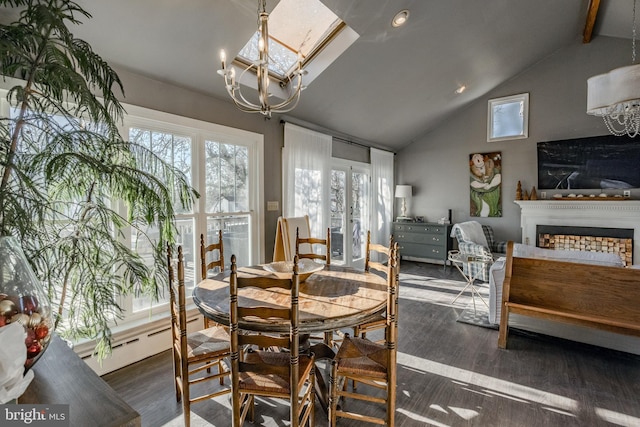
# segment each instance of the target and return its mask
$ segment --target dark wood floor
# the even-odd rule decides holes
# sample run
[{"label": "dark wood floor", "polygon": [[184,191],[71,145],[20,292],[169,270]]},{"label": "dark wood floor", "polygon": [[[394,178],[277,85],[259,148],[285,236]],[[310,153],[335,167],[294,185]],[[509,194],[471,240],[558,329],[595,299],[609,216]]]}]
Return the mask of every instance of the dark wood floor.
[{"label": "dark wood floor", "polygon": [[[444,272],[442,266],[402,261],[396,426],[640,426],[640,356],[632,355],[538,335],[514,332],[510,337],[508,350],[497,349],[498,331],[457,322],[458,316],[470,299],[467,295],[451,305],[451,300],[461,288],[459,272],[450,266]],[[104,376],[105,380],[132,406],[142,414],[143,426],[182,426],[181,406],[175,401],[172,379],[171,353],[166,352]],[[192,405],[192,425],[230,426],[229,396]],[[259,400],[256,409],[256,425],[287,426],[287,407],[282,403],[272,400]],[[317,408],[316,425],[327,426],[326,414]],[[338,425],[359,426],[364,424],[343,420]],[[449,280],[444,285],[435,279]]]}]

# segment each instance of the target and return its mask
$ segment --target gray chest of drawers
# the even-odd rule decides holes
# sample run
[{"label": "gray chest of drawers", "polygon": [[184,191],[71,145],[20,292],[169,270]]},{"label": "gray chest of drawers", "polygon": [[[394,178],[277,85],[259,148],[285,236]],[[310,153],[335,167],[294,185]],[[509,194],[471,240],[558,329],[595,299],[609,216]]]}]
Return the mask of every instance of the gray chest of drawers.
[{"label": "gray chest of drawers", "polygon": [[443,225],[430,223],[417,223],[393,222],[393,231],[394,241],[399,242],[400,252],[400,256],[405,256],[442,261],[445,266],[446,264],[448,252],[452,247],[451,228],[450,224]]}]

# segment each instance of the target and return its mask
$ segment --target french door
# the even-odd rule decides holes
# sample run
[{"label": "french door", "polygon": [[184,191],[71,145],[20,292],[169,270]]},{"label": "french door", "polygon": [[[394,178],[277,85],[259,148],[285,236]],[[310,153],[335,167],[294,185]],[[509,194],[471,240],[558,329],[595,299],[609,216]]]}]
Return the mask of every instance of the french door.
[{"label": "french door", "polygon": [[368,164],[340,160],[334,158],[331,174],[331,204],[330,208],[331,216],[331,263],[349,266],[364,266],[364,261],[366,241],[366,233],[369,228],[369,202],[370,169]]}]

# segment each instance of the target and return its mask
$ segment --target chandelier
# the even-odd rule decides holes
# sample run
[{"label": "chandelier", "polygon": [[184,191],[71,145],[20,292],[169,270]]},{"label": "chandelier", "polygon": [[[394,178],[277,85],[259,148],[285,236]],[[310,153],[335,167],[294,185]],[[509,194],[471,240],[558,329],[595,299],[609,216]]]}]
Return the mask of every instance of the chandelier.
[{"label": "chandelier", "polygon": [[635,64],[636,58],[635,44],[636,40],[636,0],[634,0],[633,9],[632,54],[632,65],[615,69],[605,74],[595,76],[588,79],[587,98],[587,114],[603,117],[605,123],[610,133],[619,136],[627,135],[632,138],[640,134],[640,64]]},{"label": "chandelier", "polygon": [[[269,74],[269,64],[271,59],[269,55],[269,42],[268,21],[269,15],[266,11],[266,0],[258,0],[258,58],[248,66],[237,76],[234,66],[227,67],[225,53],[222,49],[220,56],[222,67],[217,73],[224,77],[226,90],[236,106],[243,111],[251,113],[259,113],[270,119],[272,113],[282,113],[294,110],[299,100],[302,88],[302,77],[307,72],[302,69],[302,56],[298,54],[297,62],[293,71],[289,73],[285,79],[278,84],[285,93],[285,98],[282,102],[271,104],[270,99],[272,95],[269,90],[270,79]],[[250,101],[241,90],[239,82],[243,80],[244,75],[249,71],[253,71],[257,78],[257,93],[252,96],[255,102]]]}]

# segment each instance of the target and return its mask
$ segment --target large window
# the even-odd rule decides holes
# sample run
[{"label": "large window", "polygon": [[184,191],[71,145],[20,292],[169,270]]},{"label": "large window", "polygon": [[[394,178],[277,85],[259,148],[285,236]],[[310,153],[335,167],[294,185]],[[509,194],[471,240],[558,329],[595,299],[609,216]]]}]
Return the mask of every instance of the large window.
[{"label": "large window", "polygon": [[[164,160],[184,173],[192,186],[192,150],[193,140],[191,136],[177,134],[170,132],[133,126],[128,129],[128,139],[151,150]],[[179,236],[178,244],[183,245],[185,264],[186,262],[185,280],[188,284],[194,283],[194,234],[194,223],[195,217],[192,211],[185,211],[175,197],[174,202],[176,207]],[[148,239],[142,237],[138,231],[131,234],[131,245],[145,260],[150,268],[153,264],[153,250]],[[157,302],[153,303],[149,297],[134,297],[132,311],[137,312],[148,308],[153,305],[160,305],[168,302],[169,296],[166,292]],[[155,241],[159,235],[157,229],[148,229],[143,231]]]},{"label": "large window", "polygon": [[[217,230],[222,230],[227,264],[235,253],[241,266],[264,262],[263,203],[264,186],[263,135],[132,106],[126,105],[127,114],[119,130],[122,137],[145,146],[182,171],[201,196],[190,209],[181,209],[180,203],[176,203],[176,223],[178,230],[178,244],[182,246],[187,264],[186,275],[187,287],[192,287],[200,278],[200,265],[199,252],[200,234],[207,235],[207,241],[217,241]],[[104,373],[166,349],[170,342],[166,337],[170,335],[166,328],[169,312],[166,302],[168,290],[164,290],[164,296],[158,301],[129,295],[118,300],[124,311],[117,325],[112,325],[114,356],[100,365],[89,356],[93,353],[93,342],[83,340],[74,343],[76,349],[96,372]],[[122,244],[130,245],[151,265],[151,246],[148,239],[158,238],[158,229],[122,229]],[[82,198],[71,198],[64,206],[58,206],[56,221],[64,221],[79,215]],[[11,117],[16,113],[10,110],[5,90],[0,88],[0,116]],[[124,205],[117,200],[101,200],[102,202],[126,216]],[[20,146],[23,151],[37,151],[43,148],[37,134],[32,134],[35,146]],[[79,118],[82,128],[95,130],[96,125]],[[64,306],[67,313],[72,305],[70,296]],[[40,132],[37,125],[24,132]],[[61,237],[65,231],[61,226]]]},{"label": "large window", "polygon": [[206,197],[205,195],[206,235],[208,240],[217,239],[217,230],[223,230],[223,238],[225,257],[225,269],[230,266],[231,255],[235,254],[239,265],[250,265],[250,259],[248,255],[250,251],[251,222],[250,183],[250,162],[249,147],[232,143],[215,140],[205,140],[205,163]]},{"label": "large window", "polygon": [[[255,264],[263,258],[263,240],[259,232],[262,201],[262,136],[248,132],[134,107],[126,107],[131,115],[125,122],[125,128],[120,132],[131,140],[147,147],[183,172],[200,195],[191,210],[180,209],[176,203],[176,223],[179,231],[178,244],[182,246],[186,265],[185,278],[188,297],[193,287],[200,279],[200,235],[204,234],[206,242],[217,242],[218,230],[223,230],[225,264],[229,266],[231,255],[235,253],[239,265]],[[145,316],[158,310],[163,311],[168,300],[168,291],[163,298],[156,302],[147,297],[131,297],[125,306],[130,309],[129,318]],[[152,248],[134,232],[129,237],[131,246],[150,261]],[[149,236],[157,235],[157,230],[143,230]]]}]

